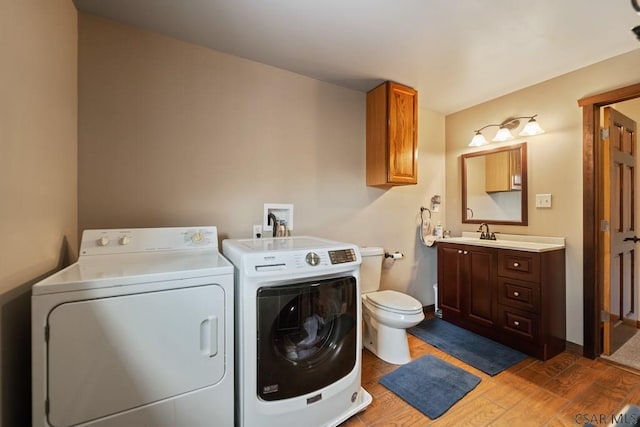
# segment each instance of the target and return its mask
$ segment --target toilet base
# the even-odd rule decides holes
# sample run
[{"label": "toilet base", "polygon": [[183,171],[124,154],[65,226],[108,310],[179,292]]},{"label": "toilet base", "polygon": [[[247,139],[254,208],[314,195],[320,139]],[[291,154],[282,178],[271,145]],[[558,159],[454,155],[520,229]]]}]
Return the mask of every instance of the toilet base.
[{"label": "toilet base", "polygon": [[389,363],[399,365],[405,364],[411,361],[407,336],[405,329],[392,328],[382,324],[374,319],[370,316],[366,316],[363,331],[363,345],[376,356]]}]

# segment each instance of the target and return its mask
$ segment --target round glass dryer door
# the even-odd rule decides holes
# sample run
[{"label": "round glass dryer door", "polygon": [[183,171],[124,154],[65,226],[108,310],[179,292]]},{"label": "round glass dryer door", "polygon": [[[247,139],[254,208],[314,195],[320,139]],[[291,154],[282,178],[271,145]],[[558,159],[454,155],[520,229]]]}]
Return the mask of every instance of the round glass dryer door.
[{"label": "round glass dryer door", "polygon": [[345,277],[280,286],[259,288],[257,296],[257,326],[258,330],[257,395],[264,400],[271,401],[295,397],[318,390],[333,383],[349,374],[355,368],[357,336],[357,298],[355,277]]}]

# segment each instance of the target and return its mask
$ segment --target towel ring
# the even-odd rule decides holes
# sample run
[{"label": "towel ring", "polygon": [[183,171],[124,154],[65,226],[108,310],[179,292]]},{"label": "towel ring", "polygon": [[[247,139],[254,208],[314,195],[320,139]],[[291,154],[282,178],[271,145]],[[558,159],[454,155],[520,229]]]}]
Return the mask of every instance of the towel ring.
[{"label": "towel ring", "polygon": [[424,216],[423,218],[424,211],[428,211],[429,215],[429,219],[431,219],[432,214],[430,209],[423,207],[420,208],[421,213],[421,217],[424,221]]}]

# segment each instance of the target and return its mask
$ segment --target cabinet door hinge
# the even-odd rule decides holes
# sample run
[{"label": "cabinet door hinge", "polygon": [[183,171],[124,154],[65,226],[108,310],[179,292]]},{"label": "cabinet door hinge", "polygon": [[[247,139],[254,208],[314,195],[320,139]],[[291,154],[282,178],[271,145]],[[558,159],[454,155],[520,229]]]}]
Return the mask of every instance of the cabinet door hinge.
[{"label": "cabinet door hinge", "polygon": [[600,130],[600,134],[601,140],[604,140],[609,139],[610,135],[609,128],[601,128]]},{"label": "cabinet door hinge", "polygon": [[45,401],[45,414],[49,416],[50,404],[48,397]]},{"label": "cabinet door hinge", "polygon": [[600,225],[600,230],[603,232],[608,232],[610,228],[610,224],[608,220],[601,220]]},{"label": "cabinet door hinge", "polygon": [[610,321],[610,313],[604,310],[601,310],[600,315],[600,320],[604,322],[606,322]]},{"label": "cabinet door hinge", "polygon": [[45,342],[48,343],[49,341],[50,332],[49,331],[49,326],[48,323],[45,327],[44,334]]}]

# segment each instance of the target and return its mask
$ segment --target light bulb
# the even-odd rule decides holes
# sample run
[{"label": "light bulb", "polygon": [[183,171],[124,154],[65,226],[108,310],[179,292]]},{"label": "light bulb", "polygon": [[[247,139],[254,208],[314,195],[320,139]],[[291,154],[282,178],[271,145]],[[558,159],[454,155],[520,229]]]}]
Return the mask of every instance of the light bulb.
[{"label": "light bulb", "polygon": [[513,136],[509,130],[505,127],[501,127],[498,131],[493,139],[494,142],[501,142],[513,139]]},{"label": "light bulb", "polygon": [[531,118],[527,123],[523,129],[519,134],[521,136],[532,136],[541,134],[545,132],[534,118]]},{"label": "light bulb", "polygon": [[482,134],[481,132],[477,131],[476,132],[472,140],[469,144],[470,147],[474,147],[486,145],[488,144],[488,142]]}]

